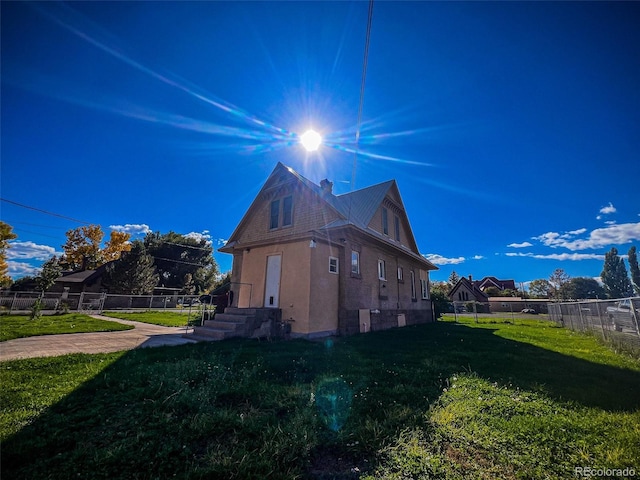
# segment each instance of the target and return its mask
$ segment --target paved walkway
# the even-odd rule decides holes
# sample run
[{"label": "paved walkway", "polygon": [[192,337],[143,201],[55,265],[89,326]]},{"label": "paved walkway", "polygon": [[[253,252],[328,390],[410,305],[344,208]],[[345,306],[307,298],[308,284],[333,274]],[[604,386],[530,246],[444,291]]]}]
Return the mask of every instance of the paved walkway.
[{"label": "paved walkway", "polygon": [[[182,345],[196,342],[181,336],[187,331],[185,327],[165,327],[144,323],[111,318],[99,315],[92,315],[94,318],[122,323],[134,326],[134,329],[124,331],[68,334],[39,336],[15,339],[0,343],[0,361],[39,357],[47,357],[75,353],[104,353],[150,347]],[[191,327],[188,332],[192,332]]]}]

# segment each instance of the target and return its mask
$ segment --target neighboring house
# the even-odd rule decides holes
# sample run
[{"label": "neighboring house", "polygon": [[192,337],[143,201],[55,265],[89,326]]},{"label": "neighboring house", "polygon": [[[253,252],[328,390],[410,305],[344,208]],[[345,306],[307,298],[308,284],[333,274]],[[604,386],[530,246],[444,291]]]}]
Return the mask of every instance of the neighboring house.
[{"label": "neighboring house", "polygon": [[489,297],[475,284],[471,278],[462,277],[451,290],[448,295],[450,300],[454,302],[475,302],[486,303],[489,301]]},{"label": "neighboring house", "polygon": [[56,279],[54,285],[47,291],[52,292],[58,292],[79,293],[86,292],[99,293],[103,291],[102,284],[102,277],[105,271],[106,264],[99,267],[95,270],[89,270],[69,272],[64,272],[62,276]]},{"label": "neighboring house", "polygon": [[511,279],[507,280],[502,280],[495,278],[497,277],[489,276],[477,281],[473,281],[474,285],[483,291],[490,287],[494,287],[501,291],[508,289],[513,290],[517,290],[515,283],[515,281]]},{"label": "neighboring house", "polygon": [[278,163],[226,244],[219,251],[233,255],[230,307],[280,309],[282,322],[290,322],[292,336],[315,337],[339,333],[347,334],[434,321],[429,292],[429,271],[438,269],[420,254],[395,180],[337,196],[332,193],[332,183],[325,179],[318,186],[285,165]]}]

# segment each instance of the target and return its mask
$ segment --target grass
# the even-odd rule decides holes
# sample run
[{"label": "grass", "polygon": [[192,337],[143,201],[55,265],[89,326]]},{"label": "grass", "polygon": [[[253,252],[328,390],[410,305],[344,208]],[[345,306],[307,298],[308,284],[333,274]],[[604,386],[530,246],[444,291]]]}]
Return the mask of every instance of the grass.
[{"label": "grass", "polygon": [[84,314],[64,314],[60,315],[41,316],[37,319],[32,319],[27,315],[4,315],[0,316],[0,341],[5,341],[13,339],[35,336],[75,333],[99,332],[129,330],[134,327],[114,322],[96,319]]},{"label": "grass", "polygon": [[324,478],[432,478],[455,479],[573,478],[575,466],[640,469],[640,362],[615,353],[591,338],[539,321],[501,319],[484,324],[444,322],[317,342],[264,342],[236,339],[219,343],[139,350],[117,354],[81,355],[0,363],[2,413],[0,417],[3,474],[10,478]]},{"label": "grass", "polygon": [[102,315],[110,317],[162,326],[173,327],[181,327],[188,324],[192,325],[195,320],[199,321],[202,313],[194,309],[191,315],[184,313],[164,311],[149,311],[129,313],[117,312],[103,312]]}]

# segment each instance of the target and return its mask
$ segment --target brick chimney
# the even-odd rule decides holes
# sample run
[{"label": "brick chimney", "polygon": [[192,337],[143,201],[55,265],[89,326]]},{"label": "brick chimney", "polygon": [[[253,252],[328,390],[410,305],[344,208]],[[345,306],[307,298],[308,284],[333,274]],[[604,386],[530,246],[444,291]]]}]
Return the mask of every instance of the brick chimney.
[{"label": "brick chimney", "polygon": [[333,182],[331,182],[327,179],[323,179],[320,183],[320,186],[324,193],[328,194],[332,194]]}]

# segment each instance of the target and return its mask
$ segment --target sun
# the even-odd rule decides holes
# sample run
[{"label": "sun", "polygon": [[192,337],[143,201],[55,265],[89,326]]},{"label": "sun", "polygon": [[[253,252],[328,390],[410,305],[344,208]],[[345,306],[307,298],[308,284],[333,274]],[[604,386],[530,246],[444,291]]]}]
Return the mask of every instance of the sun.
[{"label": "sun", "polygon": [[322,142],[322,138],[320,134],[315,131],[311,129],[305,132],[300,138],[300,142],[305,149],[309,152],[316,151],[320,146]]}]

